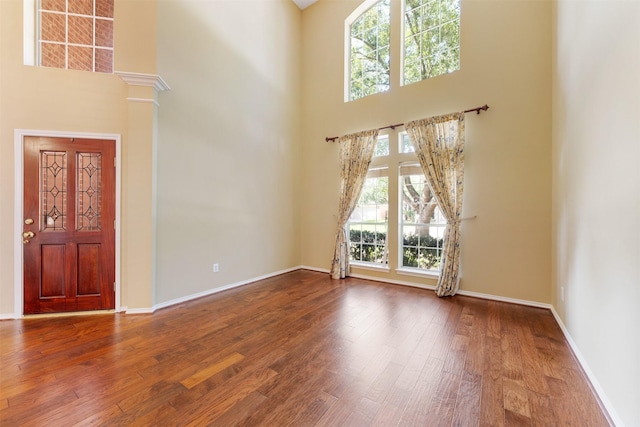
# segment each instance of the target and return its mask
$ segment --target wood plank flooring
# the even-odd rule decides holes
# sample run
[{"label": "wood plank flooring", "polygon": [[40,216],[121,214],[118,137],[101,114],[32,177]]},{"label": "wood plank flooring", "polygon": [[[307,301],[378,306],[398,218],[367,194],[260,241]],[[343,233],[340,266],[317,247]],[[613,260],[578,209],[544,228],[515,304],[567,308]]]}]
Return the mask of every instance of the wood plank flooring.
[{"label": "wood plank flooring", "polygon": [[340,281],[331,280],[327,274],[300,270],[144,315],[101,315],[0,321],[0,426],[142,425],[189,426],[600,426],[609,425],[550,311],[460,296],[440,300],[430,291],[351,278]]}]

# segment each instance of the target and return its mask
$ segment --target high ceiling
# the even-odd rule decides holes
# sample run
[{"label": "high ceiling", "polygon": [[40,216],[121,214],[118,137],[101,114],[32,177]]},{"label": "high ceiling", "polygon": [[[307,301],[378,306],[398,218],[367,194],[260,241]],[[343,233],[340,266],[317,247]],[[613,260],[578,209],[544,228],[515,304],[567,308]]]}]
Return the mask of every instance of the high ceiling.
[{"label": "high ceiling", "polygon": [[317,0],[293,0],[298,6],[301,10],[316,2],[315,1]]}]

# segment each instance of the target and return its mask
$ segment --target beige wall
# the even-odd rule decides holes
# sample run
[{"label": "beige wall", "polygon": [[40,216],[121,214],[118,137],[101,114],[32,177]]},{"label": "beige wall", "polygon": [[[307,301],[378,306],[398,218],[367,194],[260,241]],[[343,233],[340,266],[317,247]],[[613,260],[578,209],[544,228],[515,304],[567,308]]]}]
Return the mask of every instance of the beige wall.
[{"label": "beige wall", "polygon": [[[158,96],[160,107],[124,101],[126,97],[155,97],[149,88],[128,87],[117,76],[22,66],[22,0],[0,0],[0,316],[14,313],[14,129],[122,134],[122,305],[142,309],[302,264],[328,270],[331,257],[338,191],[337,147],[323,138],[487,104],[490,112],[468,116],[464,215],[478,218],[464,224],[462,290],[554,304],[620,424],[640,425],[639,314],[640,286],[640,178],[638,170],[640,127],[640,2],[558,2],[555,15],[550,1],[462,0],[462,66],[459,72],[400,88],[398,62],[392,63],[393,85],[389,92],[344,104],[343,99],[343,67],[344,19],[359,5],[359,1],[321,1],[301,13],[290,1],[172,1],[116,0],[115,70],[162,75],[173,89]],[[389,273],[380,278],[433,285],[434,281]],[[393,32],[398,33],[400,1],[393,0]],[[397,37],[392,48],[392,57],[400,57]],[[212,273],[212,263],[220,264],[220,273]],[[375,276],[365,269],[355,272]]]},{"label": "beige wall", "polygon": [[640,168],[640,2],[561,1],[557,4],[553,97],[553,147],[554,305],[592,372],[617,413],[619,425],[640,426],[640,309]]},{"label": "beige wall", "polygon": [[[162,303],[300,265],[296,192],[300,168],[299,128],[300,112],[300,10],[289,0],[277,1],[200,1],[158,2],[158,70],[173,89],[160,95],[158,165],[157,269],[157,302]],[[211,266],[219,263],[219,273],[213,273]]]},{"label": "beige wall", "polygon": [[[302,214],[303,264],[328,270],[333,252],[335,218],[339,187],[338,150],[335,144],[325,142],[323,138],[474,107],[488,103],[491,108],[486,114],[467,116],[464,216],[477,215],[477,219],[463,224],[461,289],[475,292],[546,303],[551,302],[550,281],[550,203],[551,199],[550,128],[551,84],[550,80],[551,8],[549,1],[461,1],[461,71],[403,87],[398,86],[398,63],[392,63],[392,87],[388,92],[348,103],[343,103],[343,70],[344,20],[359,5],[359,1],[320,1],[303,12],[303,171]],[[356,273],[402,281],[435,285],[434,280],[354,269]],[[398,34],[400,1],[392,1],[392,34]],[[399,58],[399,42],[397,36],[392,41],[391,58]]]},{"label": "beige wall", "polygon": [[[126,100],[129,88],[117,75],[63,70],[22,65],[23,51],[23,2],[19,0],[1,0],[0,5],[0,186],[1,192],[0,201],[0,314],[4,316],[14,314],[14,239],[19,237],[14,234],[14,193],[15,179],[14,156],[14,129],[49,131],[119,134],[122,138],[122,165],[123,193],[121,210],[122,220],[121,268],[122,304],[134,308],[151,307],[151,283],[137,280],[140,271],[152,271],[149,261],[141,263],[131,257],[137,253],[135,245],[139,240],[136,222],[151,215],[147,207],[142,211],[132,208],[130,202],[143,198],[150,189],[126,184],[143,179],[136,164],[129,162],[131,145],[150,144],[148,140],[142,141],[128,136],[129,107]],[[155,68],[155,1],[116,0],[115,9],[115,70],[135,72],[152,72]],[[138,17],[135,21],[127,20],[130,15]]]}]

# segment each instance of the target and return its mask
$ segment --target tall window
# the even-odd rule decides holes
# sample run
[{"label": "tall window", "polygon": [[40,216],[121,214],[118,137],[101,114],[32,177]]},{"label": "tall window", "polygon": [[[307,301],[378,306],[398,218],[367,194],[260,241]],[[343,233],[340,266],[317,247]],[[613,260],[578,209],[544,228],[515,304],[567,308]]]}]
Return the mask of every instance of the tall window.
[{"label": "tall window", "polygon": [[114,0],[38,0],[37,5],[37,62],[40,66],[110,73],[113,72],[113,22]]},{"label": "tall window", "polygon": [[389,90],[390,78],[389,70],[390,64],[390,53],[389,49],[390,39],[390,0],[380,0],[356,18],[349,26],[349,61],[349,81],[348,100],[353,100],[377,93]]},{"label": "tall window", "polygon": [[454,71],[460,69],[460,5],[459,0],[405,0],[404,8],[403,43],[404,47],[403,84],[408,84]]},{"label": "tall window", "polygon": [[[350,219],[348,226],[350,240],[350,259],[356,267],[395,268],[400,272],[413,273],[439,273],[443,242],[443,235],[446,222],[441,213],[427,183],[408,136],[405,132],[390,131],[389,135],[379,135],[368,175],[357,206]],[[390,241],[397,250],[397,254],[389,251]],[[397,226],[389,226],[390,221],[397,221]]]}]

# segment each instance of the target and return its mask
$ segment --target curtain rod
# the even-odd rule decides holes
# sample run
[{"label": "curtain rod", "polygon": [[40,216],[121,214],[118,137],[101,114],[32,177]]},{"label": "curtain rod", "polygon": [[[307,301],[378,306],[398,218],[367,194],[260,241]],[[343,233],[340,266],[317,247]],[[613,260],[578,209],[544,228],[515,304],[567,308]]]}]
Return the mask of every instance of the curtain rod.
[{"label": "curtain rod", "polygon": [[[486,111],[490,108],[487,104],[483,105],[483,106],[470,109],[463,111],[463,113],[466,113],[475,112],[479,115],[481,111]],[[397,124],[394,124],[379,128],[378,130],[390,129],[394,130],[397,127],[403,126],[404,124],[405,123],[401,123]],[[325,139],[327,143],[328,142],[337,140],[340,137],[326,137]]]}]

